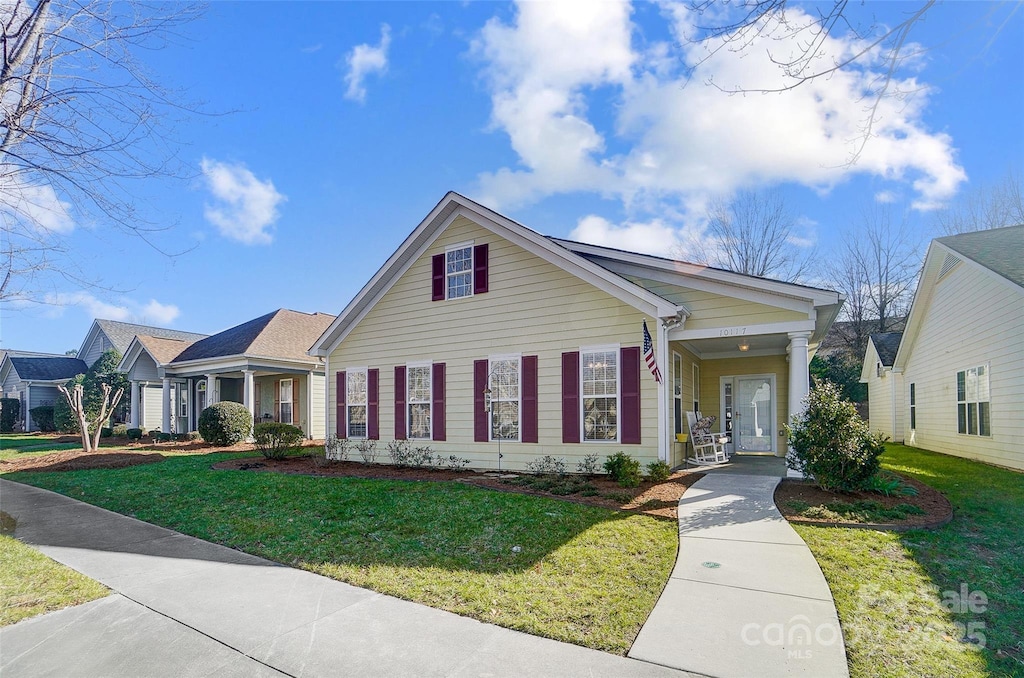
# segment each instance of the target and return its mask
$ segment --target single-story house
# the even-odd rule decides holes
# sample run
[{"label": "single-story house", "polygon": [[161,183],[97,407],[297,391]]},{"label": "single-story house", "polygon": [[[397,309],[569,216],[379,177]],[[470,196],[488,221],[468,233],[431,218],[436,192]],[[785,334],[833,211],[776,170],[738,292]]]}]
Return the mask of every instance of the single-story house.
[{"label": "single-story house", "polygon": [[[809,389],[808,362],[840,310],[844,297],[838,292],[749,276],[675,260],[546,237],[456,193],[448,193],[423,220],[312,346],[311,354],[326,359],[328,431],[347,439],[406,440],[466,459],[476,468],[525,469],[528,463],[548,454],[568,460],[570,470],[589,453],[603,457],[621,450],[646,463],[660,459],[676,466],[683,462],[683,447],[676,438],[687,429],[685,413],[692,409],[715,415],[728,434],[730,452],[785,456],[783,425],[799,408]],[[649,352],[644,340],[645,322],[651,337]]]},{"label": "single-story house", "polygon": [[309,438],[323,438],[324,362],[307,354],[309,347],[334,319],[333,315],[320,313],[310,314],[284,309],[273,312],[213,335],[179,339],[138,334],[132,340],[118,368],[128,374],[131,385],[132,426],[171,432],[191,431],[197,429],[199,413],[206,407],[220,401],[231,401],[245,404],[256,421],[278,421],[298,425]]},{"label": "single-story house", "polygon": [[900,341],[903,332],[872,333],[869,338],[861,374],[860,383],[867,383],[869,408],[869,422],[872,430],[884,434],[891,442],[904,443],[905,410],[903,403],[904,392],[902,372],[892,370]]},{"label": "single-story house", "polygon": [[[906,444],[938,452],[1024,470],[1024,328],[1024,224],[939,238],[930,243],[915,297],[890,370],[903,381],[896,398],[896,408],[901,414]],[[877,411],[893,407],[883,399],[876,403],[872,394],[869,403],[871,424],[888,416]],[[871,375],[876,359],[868,347],[863,375]]]},{"label": "single-story house", "polygon": [[58,387],[74,377],[87,371],[88,366],[79,358],[62,355],[53,355],[8,351],[0,364],[0,389],[5,397],[18,398],[21,404],[19,418],[23,424],[23,430],[30,431],[39,430],[32,418],[31,410],[41,406],[54,405],[57,399],[64,397],[59,393]]}]

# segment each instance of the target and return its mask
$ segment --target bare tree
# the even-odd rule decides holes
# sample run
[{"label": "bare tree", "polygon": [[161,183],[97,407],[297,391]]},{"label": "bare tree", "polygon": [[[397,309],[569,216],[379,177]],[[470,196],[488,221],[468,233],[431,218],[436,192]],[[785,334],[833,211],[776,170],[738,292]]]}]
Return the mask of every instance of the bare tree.
[{"label": "bare tree", "polygon": [[911,305],[921,262],[919,242],[915,241],[905,221],[894,225],[889,211],[882,207],[864,213],[861,225],[845,235],[838,257],[827,267],[831,285],[846,296],[841,319],[849,324],[846,338],[851,353],[859,358],[863,355],[870,334],[893,331],[900,327]]},{"label": "bare tree", "polygon": [[982,185],[964,194],[954,203],[946,209],[936,213],[935,224],[942,233],[950,235],[980,230],[985,230],[1007,226],[1024,224],[1024,188],[1017,173],[1010,171],[997,183],[990,185]]},{"label": "bare tree", "polygon": [[75,269],[66,236],[80,222],[116,229],[141,239],[160,251],[152,236],[159,228],[144,220],[137,211],[131,183],[137,179],[180,176],[181,168],[168,135],[173,117],[185,110],[173,94],[151,79],[137,58],[138,50],[161,48],[179,26],[197,16],[197,7],[185,4],[149,4],[136,0],[0,0],[0,200],[0,299],[29,298],[34,290],[60,276],[76,285],[87,284],[92,274]]},{"label": "bare tree", "polygon": [[64,384],[57,387],[67,400],[79,423],[84,452],[90,453],[98,450],[102,427],[119,403],[125,391],[120,388],[112,394],[111,385],[102,382],[100,386],[102,393],[99,412],[95,419],[90,421],[87,416],[86,407],[83,401],[84,395],[84,385],[75,383],[70,391]]},{"label": "bare tree", "polygon": [[807,274],[812,257],[809,243],[802,243],[796,231],[796,221],[787,208],[783,199],[777,191],[742,191],[730,200],[720,199],[712,203],[707,213],[708,223],[704,240],[695,243],[696,256],[703,263],[750,275],[795,281]]}]

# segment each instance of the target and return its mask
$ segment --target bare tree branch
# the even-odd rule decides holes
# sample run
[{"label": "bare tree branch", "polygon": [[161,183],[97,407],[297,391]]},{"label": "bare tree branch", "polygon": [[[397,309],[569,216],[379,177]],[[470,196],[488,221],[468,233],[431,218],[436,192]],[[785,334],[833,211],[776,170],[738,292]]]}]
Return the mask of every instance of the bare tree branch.
[{"label": "bare tree branch", "polygon": [[998,183],[988,186],[980,186],[960,197],[953,205],[935,214],[935,224],[938,230],[947,235],[1024,224],[1024,189],[1019,175],[1011,170]]}]

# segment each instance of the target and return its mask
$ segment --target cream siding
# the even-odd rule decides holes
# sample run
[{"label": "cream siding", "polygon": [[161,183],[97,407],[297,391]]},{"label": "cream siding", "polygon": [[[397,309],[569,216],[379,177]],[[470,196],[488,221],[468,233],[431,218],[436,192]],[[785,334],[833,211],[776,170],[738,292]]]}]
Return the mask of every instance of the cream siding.
[{"label": "cream siding", "polygon": [[311,378],[312,382],[311,392],[312,396],[308,417],[311,423],[309,434],[312,439],[321,439],[325,438],[325,377],[321,374],[313,374]]},{"label": "cream siding", "polygon": [[[909,408],[909,383],[916,383],[917,413],[916,431],[907,435],[908,444],[926,449],[1020,469],[1024,468],[1024,356],[1024,291],[994,274],[965,261],[936,283],[932,298],[906,362],[901,408],[905,413]],[[957,434],[956,372],[985,364],[989,365],[992,436],[988,437]]]},{"label": "cream siding", "polygon": [[904,383],[902,374],[889,369],[883,369],[880,377],[877,368],[879,358],[873,343],[869,341],[865,359],[865,371],[867,378],[869,414],[869,424],[872,431],[880,433],[892,441],[900,443],[904,442],[905,410],[903,405]]},{"label": "cream siding", "polygon": [[717,430],[722,430],[722,417],[721,378],[725,376],[737,377],[749,375],[775,374],[775,405],[776,409],[775,436],[776,455],[784,457],[786,449],[785,437],[781,435],[788,420],[788,401],[789,369],[786,355],[758,356],[704,360],[700,363],[701,397],[701,413],[718,417]]},{"label": "cream siding", "polygon": [[[451,224],[355,327],[328,359],[332,372],[327,379],[330,431],[336,430],[336,371],[359,366],[380,369],[380,446],[394,438],[394,367],[418,360],[446,363],[446,417],[447,441],[429,443],[435,451],[467,458],[478,468],[496,468],[498,442],[473,443],[473,362],[495,354],[538,355],[539,444],[501,442],[502,468],[523,469],[534,458],[548,454],[566,458],[571,470],[584,455],[596,453],[601,457],[623,450],[646,463],[658,459],[657,395],[654,380],[641,362],[641,446],[612,443],[562,444],[561,353],[589,346],[618,343],[621,347],[642,345],[640,312],[604,292],[462,217]],[[443,253],[446,246],[467,242],[489,245],[489,293],[448,301],[431,302],[431,255]]]}]

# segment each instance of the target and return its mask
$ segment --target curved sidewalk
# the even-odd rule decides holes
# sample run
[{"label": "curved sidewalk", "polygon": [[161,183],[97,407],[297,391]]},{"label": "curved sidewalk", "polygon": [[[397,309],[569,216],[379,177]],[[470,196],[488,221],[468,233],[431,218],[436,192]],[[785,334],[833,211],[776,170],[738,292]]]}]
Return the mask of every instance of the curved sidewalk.
[{"label": "curved sidewalk", "polygon": [[689,488],[679,502],[680,547],[677,562],[666,587],[630,651],[629,657],[716,677],[778,676],[849,677],[844,644],[831,592],[810,550],[775,507],[773,496],[779,477],[710,473]]},{"label": "curved sidewalk", "polygon": [[686,676],[682,671],[521,633],[352,586],[308,572],[284,566],[95,507],[55,493],[0,479],[0,509],[16,519],[15,536],[51,557],[109,586],[116,594],[91,603],[36,617],[0,630],[0,674],[7,676],[338,676]]}]

